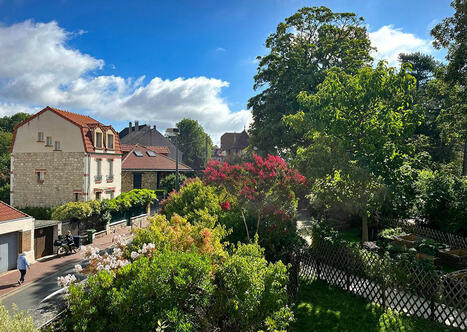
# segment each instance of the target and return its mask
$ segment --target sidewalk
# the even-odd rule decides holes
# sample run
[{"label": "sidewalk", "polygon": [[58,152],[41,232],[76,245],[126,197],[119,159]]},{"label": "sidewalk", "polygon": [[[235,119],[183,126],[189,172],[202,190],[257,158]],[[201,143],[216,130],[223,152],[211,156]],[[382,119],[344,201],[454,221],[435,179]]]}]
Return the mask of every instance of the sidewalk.
[{"label": "sidewalk", "polygon": [[[17,282],[20,274],[18,270],[13,270],[8,272],[0,277],[0,299],[15,292],[15,291],[20,290],[53,273],[67,268],[72,264],[77,264],[83,260],[81,249],[77,253],[66,256],[57,257],[53,256],[46,258],[31,265],[31,269],[27,270],[24,285],[19,286]],[[127,226],[120,229],[115,232],[94,240],[93,246],[103,249],[110,247],[115,242],[113,241],[117,235],[121,235],[125,238],[131,238],[131,226]]]}]

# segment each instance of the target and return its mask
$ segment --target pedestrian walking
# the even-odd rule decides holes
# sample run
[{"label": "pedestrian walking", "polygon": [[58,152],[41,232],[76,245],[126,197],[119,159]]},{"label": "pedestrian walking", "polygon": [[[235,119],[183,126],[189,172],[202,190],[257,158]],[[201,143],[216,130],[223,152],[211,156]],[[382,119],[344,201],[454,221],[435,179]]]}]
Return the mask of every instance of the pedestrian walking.
[{"label": "pedestrian walking", "polygon": [[26,273],[26,268],[30,269],[30,264],[28,260],[27,259],[25,251],[18,256],[17,263],[17,267],[21,274],[18,284],[20,285],[24,282],[24,278]]}]

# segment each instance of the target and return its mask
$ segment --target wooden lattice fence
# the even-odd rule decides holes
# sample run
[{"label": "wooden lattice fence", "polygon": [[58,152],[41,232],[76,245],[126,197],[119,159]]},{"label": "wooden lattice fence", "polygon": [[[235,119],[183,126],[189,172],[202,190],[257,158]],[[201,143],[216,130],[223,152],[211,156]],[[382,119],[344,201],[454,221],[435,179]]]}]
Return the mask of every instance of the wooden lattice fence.
[{"label": "wooden lattice fence", "polygon": [[346,290],[385,307],[393,309],[399,312],[432,320],[464,330],[467,329],[467,271],[450,277],[430,268],[412,264],[407,260],[398,260],[369,251],[347,246],[332,244],[326,241],[318,241],[314,240],[311,248],[299,252],[291,268],[299,267],[295,279],[306,283],[315,278],[323,280],[330,284]]},{"label": "wooden lattice fence", "polygon": [[414,234],[423,237],[429,238],[434,240],[438,242],[446,244],[453,248],[467,249],[467,239],[461,236],[449,233],[447,233],[437,230],[426,227],[421,226],[408,221],[391,221],[386,223],[393,227],[399,227],[406,232]]}]

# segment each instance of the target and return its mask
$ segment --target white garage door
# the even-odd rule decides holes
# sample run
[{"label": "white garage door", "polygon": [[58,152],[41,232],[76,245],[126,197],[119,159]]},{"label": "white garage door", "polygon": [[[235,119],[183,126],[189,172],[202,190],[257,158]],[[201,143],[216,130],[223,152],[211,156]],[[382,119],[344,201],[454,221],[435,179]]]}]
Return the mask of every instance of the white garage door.
[{"label": "white garage door", "polygon": [[8,271],[8,270],[16,268],[17,252],[17,248],[18,234],[19,233],[15,232],[0,235],[0,273]]}]

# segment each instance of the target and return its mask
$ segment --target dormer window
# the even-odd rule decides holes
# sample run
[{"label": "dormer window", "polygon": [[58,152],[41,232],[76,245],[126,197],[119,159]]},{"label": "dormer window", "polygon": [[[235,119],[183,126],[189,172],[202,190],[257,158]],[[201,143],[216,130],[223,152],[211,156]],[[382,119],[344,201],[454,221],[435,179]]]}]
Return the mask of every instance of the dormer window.
[{"label": "dormer window", "polygon": [[48,136],[46,140],[46,146],[50,146],[51,148],[52,144],[52,137],[50,136]]},{"label": "dormer window", "polygon": [[107,148],[109,149],[113,149],[114,147],[114,135],[110,134],[108,134],[107,137]]},{"label": "dormer window", "polygon": [[61,149],[60,141],[55,141],[55,146],[54,150],[58,151],[62,150]]},{"label": "dormer window", "polygon": [[102,143],[102,133],[96,132],[96,138],[95,147],[100,148],[102,148],[103,144]]},{"label": "dormer window", "polygon": [[44,132],[38,132],[38,142],[44,142]]}]

